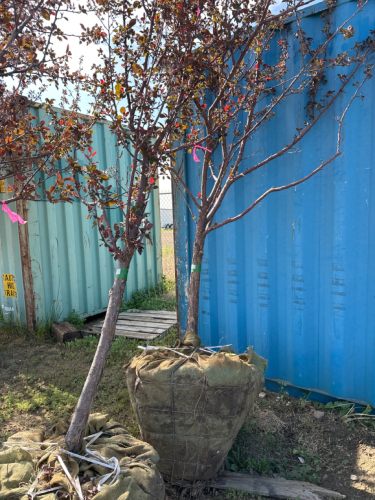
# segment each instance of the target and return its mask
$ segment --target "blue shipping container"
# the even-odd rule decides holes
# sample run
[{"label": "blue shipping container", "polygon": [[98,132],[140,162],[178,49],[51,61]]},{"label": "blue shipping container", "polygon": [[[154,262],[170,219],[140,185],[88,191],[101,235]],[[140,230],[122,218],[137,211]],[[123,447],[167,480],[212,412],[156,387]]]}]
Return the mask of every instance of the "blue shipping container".
[{"label": "blue shipping container", "polygon": [[[341,156],[310,180],[292,189],[272,194],[242,219],[210,233],[206,241],[202,269],[199,314],[199,333],[205,345],[232,344],[236,350],[242,351],[251,346],[269,361],[267,378],[340,398],[375,404],[375,152],[374,145],[375,123],[375,78],[363,86],[364,102],[356,98],[346,117]],[[300,151],[286,155],[248,176],[231,188],[215,219],[221,221],[242,211],[271,186],[281,186],[305,176],[335,152],[337,137],[337,123],[333,118],[342,114],[352,94],[352,86],[334,105],[298,146]],[[298,125],[305,119],[307,95],[285,101],[286,105],[250,143],[248,153],[260,151],[246,162],[259,161],[288,143]],[[187,293],[195,225],[179,191],[174,189],[179,324],[182,333],[186,329]],[[353,46],[353,41],[364,39],[375,26],[375,4],[371,0],[362,13],[351,20],[356,35],[347,41],[341,35],[335,38],[332,53],[342,52]],[[321,11],[327,8],[324,2],[305,9],[302,27],[317,41],[323,41]],[[200,192],[199,174],[203,163],[194,163],[191,154],[184,153],[184,179],[192,193]],[[351,1],[338,1],[332,17],[333,26],[338,26],[356,11],[358,3]],[[292,71],[300,67],[301,61],[294,35],[297,28],[295,22],[291,22],[288,38],[291,45],[289,66]],[[325,88],[339,85],[338,81],[330,81]],[[364,72],[356,77],[360,82]]]}]

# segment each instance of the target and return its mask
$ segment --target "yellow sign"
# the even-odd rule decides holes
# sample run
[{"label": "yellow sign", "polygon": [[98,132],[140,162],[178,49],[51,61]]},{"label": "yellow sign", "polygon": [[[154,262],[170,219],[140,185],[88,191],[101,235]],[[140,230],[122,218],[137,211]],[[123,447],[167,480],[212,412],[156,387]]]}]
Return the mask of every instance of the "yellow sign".
[{"label": "yellow sign", "polygon": [[5,183],[4,180],[0,180],[0,193],[5,193],[6,191],[5,187]]},{"label": "yellow sign", "polygon": [[14,277],[14,275],[10,274],[3,274],[4,295],[6,297],[10,297],[17,298],[17,292],[16,283]]}]

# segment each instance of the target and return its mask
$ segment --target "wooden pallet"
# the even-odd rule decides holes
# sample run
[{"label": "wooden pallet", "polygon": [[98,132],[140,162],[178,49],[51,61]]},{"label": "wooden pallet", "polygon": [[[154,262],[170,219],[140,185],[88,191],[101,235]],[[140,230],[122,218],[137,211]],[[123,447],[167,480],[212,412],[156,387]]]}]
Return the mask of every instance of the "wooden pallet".
[{"label": "wooden pallet", "polygon": [[[124,336],[128,338],[143,340],[154,340],[163,337],[170,328],[177,326],[177,313],[168,311],[154,311],[150,310],[140,311],[131,310],[120,314],[116,326],[115,336]],[[83,328],[82,333],[86,335],[100,334],[104,321],[100,321]]]}]

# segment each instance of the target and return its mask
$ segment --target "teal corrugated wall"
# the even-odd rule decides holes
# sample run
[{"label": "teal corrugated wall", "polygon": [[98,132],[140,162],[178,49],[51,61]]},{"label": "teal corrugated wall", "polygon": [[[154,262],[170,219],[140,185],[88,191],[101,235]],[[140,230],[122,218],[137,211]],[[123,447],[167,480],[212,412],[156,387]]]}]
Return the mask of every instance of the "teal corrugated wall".
[{"label": "teal corrugated wall", "polygon": [[[92,220],[87,220],[88,209],[80,202],[76,201],[71,204],[52,204],[45,202],[30,202],[28,218],[29,245],[34,296],[37,322],[51,318],[64,319],[72,309],[86,316],[94,315],[105,310],[108,303],[108,293],[113,283],[114,273],[116,265],[108,251],[100,245],[97,229],[92,227]],[[148,208],[150,221],[154,223],[152,234],[153,245],[147,240],[143,254],[134,256],[130,269],[124,299],[130,298],[134,290],[148,288],[160,282],[162,277],[160,214],[158,190],[154,190]],[[5,316],[14,313],[14,318],[24,324],[26,316],[19,242],[17,223],[13,225],[4,211],[0,227],[0,274],[10,273],[15,275],[18,298],[5,298],[2,290],[2,305]],[[109,130],[107,121],[95,124],[92,148],[98,152],[99,168],[104,170],[115,164],[118,150],[115,145],[115,139]],[[129,154],[124,154],[119,160],[121,174],[125,177],[131,164]],[[116,210],[108,210],[111,223],[120,222],[120,213]],[[44,109],[33,107],[31,111],[40,120],[46,119]],[[7,194],[1,193],[0,199],[6,199]],[[15,203],[10,205],[11,210],[16,211]]]}]

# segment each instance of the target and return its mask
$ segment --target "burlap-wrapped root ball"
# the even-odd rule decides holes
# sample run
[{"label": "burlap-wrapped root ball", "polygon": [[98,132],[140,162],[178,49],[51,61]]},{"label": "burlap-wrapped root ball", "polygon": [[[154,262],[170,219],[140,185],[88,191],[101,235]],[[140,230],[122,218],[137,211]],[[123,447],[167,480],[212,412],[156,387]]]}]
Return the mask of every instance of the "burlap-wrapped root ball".
[{"label": "burlap-wrapped root ball", "polygon": [[[57,488],[58,491],[44,493],[39,497],[44,500],[52,500],[69,497],[73,500],[79,500],[79,496],[70,482],[59,461],[58,456],[62,459],[73,481],[80,480],[83,498],[94,498],[98,500],[165,500],[165,487],[163,479],[155,464],[159,459],[158,454],[150,445],[131,436],[125,427],[118,423],[108,420],[106,415],[91,414],[86,428],[85,437],[101,432],[92,444],[83,446],[81,458],[69,456],[62,451],[66,448],[64,438],[69,426],[64,422],[60,422],[46,432],[40,428],[18,433],[10,437],[2,450],[0,448],[0,499],[15,498],[22,500],[28,500],[32,496],[27,494],[31,487],[34,494]],[[99,463],[116,458],[122,470],[111,485],[112,475],[103,485],[103,489],[99,491],[98,485],[101,478],[112,471]],[[84,459],[93,457],[87,451],[96,452],[96,463]]]},{"label": "burlap-wrapped root ball", "polygon": [[160,472],[168,476],[172,480],[208,480],[214,477],[219,470],[258,394],[264,384],[264,373],[268,362],[252,351],[248,354],[235,355],[231,352],[223,352],[212,354],[200,347],[191,357],[193,349],[184,347],[172,350],[164,349],[147,349],[126,367],[127,385],[143,439],[154,447],[161,458],[157,465]]}]

